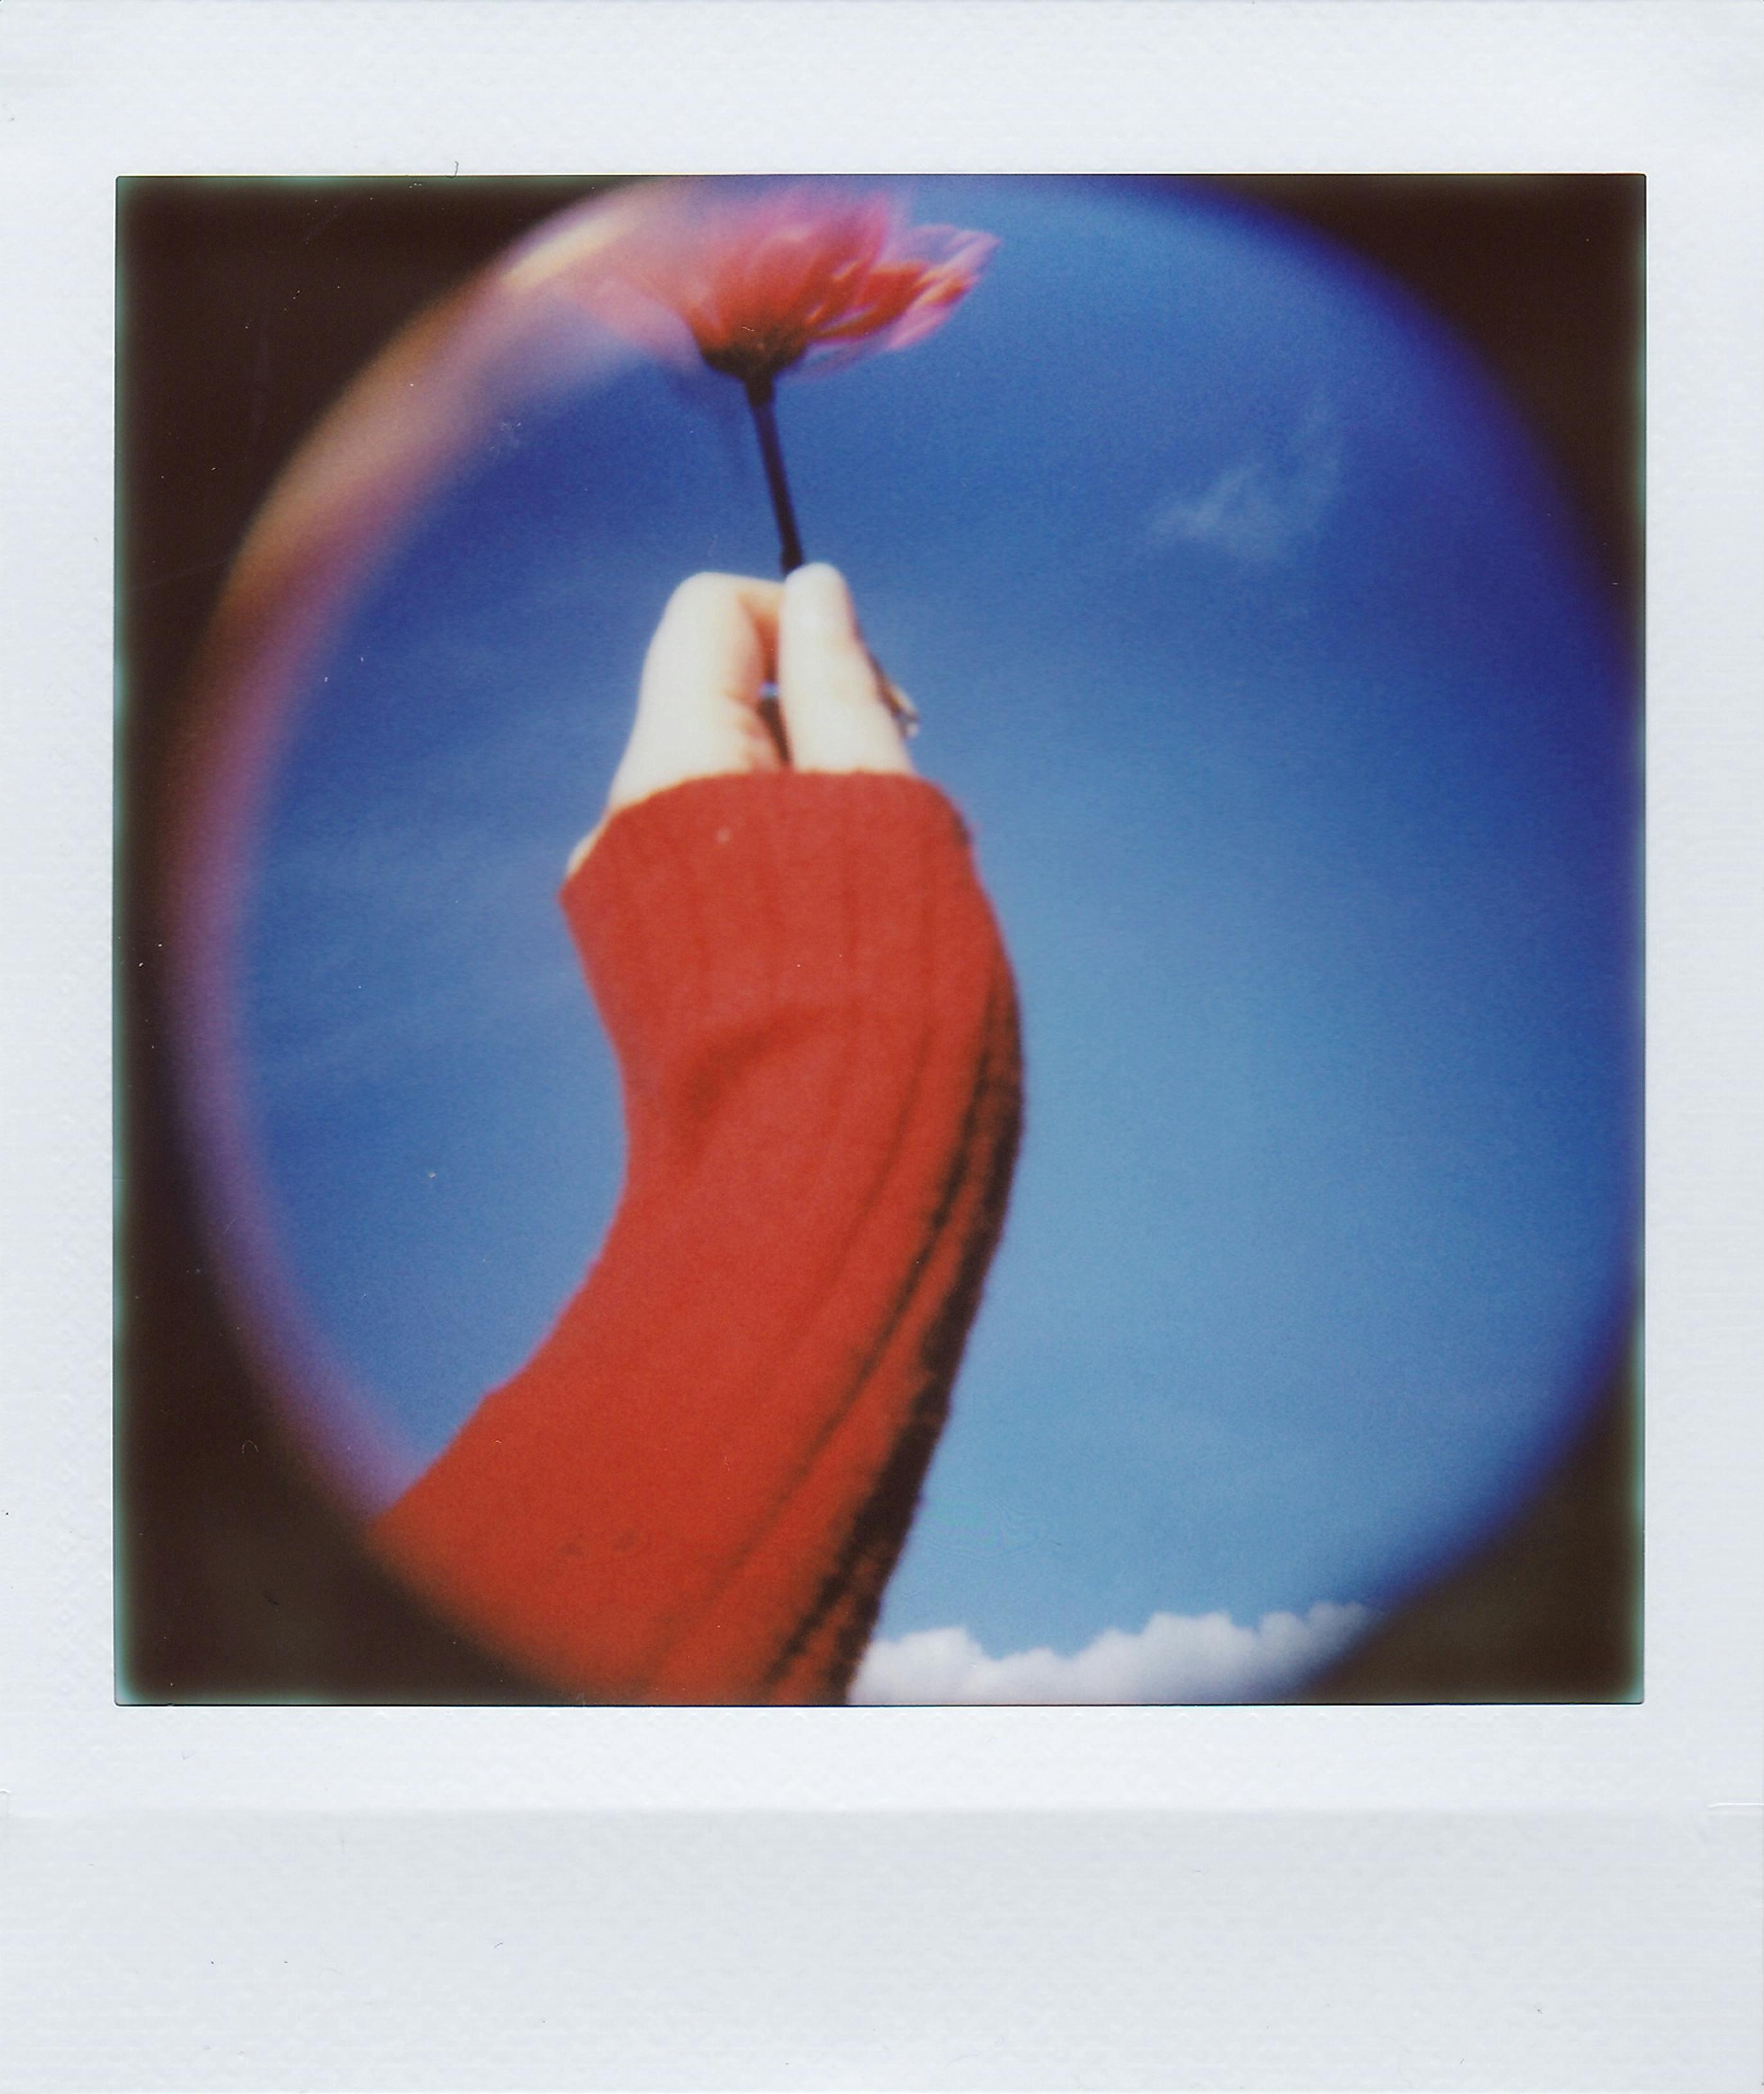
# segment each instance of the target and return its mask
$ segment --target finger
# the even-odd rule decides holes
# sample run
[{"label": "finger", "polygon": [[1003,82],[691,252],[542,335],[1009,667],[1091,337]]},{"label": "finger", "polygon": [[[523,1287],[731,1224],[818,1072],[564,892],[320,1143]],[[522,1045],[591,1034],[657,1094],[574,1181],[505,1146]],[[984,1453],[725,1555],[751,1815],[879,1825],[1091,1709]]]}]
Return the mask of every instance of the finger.
[{"label": "finger", "polygon": [[836,568],[814,563],[795,571],[784,584],[777,624],[778,688],[792,764],[799,770],[831,771],[867,771],[910,772],[913,767],[900,732],[883,696],[876,670],[860,632],[848,587]]},{"label": "finger", "polygon": [[650,644],[643,669],[632,735],[609,793],[609,811],[690,778],[780,767],[784,756],[762,710],[762,690],[775,671],[781,585],[742,576],[706,573],[691,577],[674,591]]}]

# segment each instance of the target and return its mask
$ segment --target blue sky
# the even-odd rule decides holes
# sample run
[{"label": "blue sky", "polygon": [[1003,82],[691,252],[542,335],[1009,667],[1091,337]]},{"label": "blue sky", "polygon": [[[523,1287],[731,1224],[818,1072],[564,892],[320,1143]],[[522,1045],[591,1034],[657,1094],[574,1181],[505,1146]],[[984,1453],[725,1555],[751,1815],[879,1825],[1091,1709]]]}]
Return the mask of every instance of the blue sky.
[{"label": "blue sky", "polygon": [[[884,1632],[959,1627],[993,1654],[1045,1643],[1065,1653],[1153,1616],[1384,1605],[1483,1531],[1561,1444],[1624,1311],[1635,1253],[1636,732],[1627,671],[1558,492],[1466,354],[1371,274],[1269,217],[1211,196],[1071,181],[915,183],[915,215],[1000,235],[989,276],[941,333],[916,349],[781,389],[779,417],[808,550],[845,568],[877,652],[924,715],[915,757],[965,808],[1019,974],[1027,1025],[1029,1128],[1008,1227]],[[245,1023],[256,1130],[291,1271],[318,1328],[419,1463],[530,1348],[576,1280],[610,1212],[622,1162],[615,1077],[554,902],[563,860],[594,815],[624,735],[642,647],[672,584],[701,566],[772,572],[776,541],[736,388],[638,367],[599,389],[517,406],[411,526],[311,679],[250,867]]]}]

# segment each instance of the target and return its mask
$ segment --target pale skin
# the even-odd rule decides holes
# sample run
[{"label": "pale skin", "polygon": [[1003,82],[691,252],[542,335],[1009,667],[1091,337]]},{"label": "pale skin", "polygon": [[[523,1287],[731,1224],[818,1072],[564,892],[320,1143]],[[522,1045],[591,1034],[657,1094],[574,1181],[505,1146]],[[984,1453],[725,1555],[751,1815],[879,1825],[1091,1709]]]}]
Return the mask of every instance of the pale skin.
[{"label": "pale skin", "polygon": [[913,765],[860,630],[847,585],[836,568],[815,563],[796,570],[784,583],[707,571],[690,577],[675,589],[646,653],[631,736],[613,778],[602,820],[576,848],[568,865],[573,873],[617,811],[690,779],[789,768],[804,771],[912,773]]}]

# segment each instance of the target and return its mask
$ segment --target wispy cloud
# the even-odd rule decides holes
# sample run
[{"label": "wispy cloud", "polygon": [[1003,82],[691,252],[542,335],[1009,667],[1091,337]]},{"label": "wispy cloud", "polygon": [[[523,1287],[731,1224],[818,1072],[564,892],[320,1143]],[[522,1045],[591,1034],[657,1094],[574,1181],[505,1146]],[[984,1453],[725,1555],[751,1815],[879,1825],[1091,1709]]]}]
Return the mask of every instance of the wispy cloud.
[{"label": "wispy cloud", "polygon": [[1173,493],[1154,510],[1148,528],[1154,544],[1188,543],[1210,545],[1245,565],[1275,564],[1317,532],[1340,485],[1342,446],[1338,420],[1326,400],[1319,398],[1287,441],[1270,451],[1256,453],[1226,467],[1203,492]]},{"label": "wispy cloud", "polygon": [[1303,1617],[1288,1612],[1267,1614],[1253,1628],[1240,1626],[1223,1612],[1196,1617],[1156,1613],[1137,1634],[1110,1629],[1071,1657],[1041,1647],[993,1659],[965,1629],[952,1627],[872,1643],[854,1681],[850,1700],[864,1705],[1223,1703],[1279,1698],[1348,1647],[1373,1621],[1365,1605],[1318,1602]]}]

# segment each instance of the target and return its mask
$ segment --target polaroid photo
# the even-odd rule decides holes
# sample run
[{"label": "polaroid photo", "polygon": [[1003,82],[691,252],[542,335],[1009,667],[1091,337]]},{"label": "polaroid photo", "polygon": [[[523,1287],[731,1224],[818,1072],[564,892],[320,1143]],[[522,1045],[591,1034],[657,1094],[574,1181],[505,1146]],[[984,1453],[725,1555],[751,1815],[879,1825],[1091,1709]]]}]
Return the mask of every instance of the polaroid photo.
[{"label": "polaroid photo", "polygon": [[[31,289],[11,419],[37,522],[20,543],[27,711],[15,932],[38,1008],[28,1040],[21,1386],[59,1390],[20,1433],[18,1815],[33,2053],[102,2084],[337,2084],[1737,2085],[1755,2038],[1742,1914],[1757,1855],[1756,1420],[1745,1284],[1757,992],[1743,950],[1757,645],[1737,607],[1756,549],[1757,406],[1740,380],[1761,300],[1735,258],[1758,231],[1758,163],[1699,59],[1757,71],[1756,36],[1718,6],[1675,35],[1663,9],[710,5],[27,10],[11,24],[40,213],[13,235]],[[190,2009],[164,2025],[91,1976],[128,1958]],[[267,2011],[277,1957],[324,2012]],[[115,1181],[114,1432],[102,1203]],[[393,2026],[415,1985],[449,1998],[426,2032]]]}]

